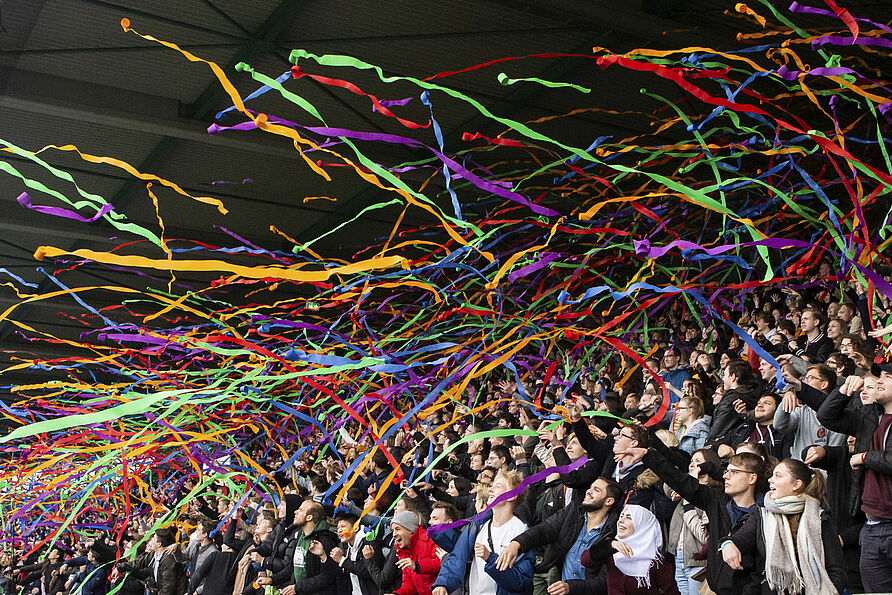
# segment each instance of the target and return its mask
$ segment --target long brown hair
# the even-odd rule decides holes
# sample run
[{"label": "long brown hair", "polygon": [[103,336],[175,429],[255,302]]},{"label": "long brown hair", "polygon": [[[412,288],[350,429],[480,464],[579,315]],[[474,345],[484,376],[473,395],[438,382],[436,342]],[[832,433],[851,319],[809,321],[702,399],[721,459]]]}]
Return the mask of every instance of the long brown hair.
[{"label": "long brown hair", "polygon": [[819,500],[823,500],[826,494],[826,483],[822,474],[813,470],[803,462],[789,457],[778,464],[784,465],[790,472],[794,480],[798,480],[802,482],[802,489],[798,493],[814,497]]}]

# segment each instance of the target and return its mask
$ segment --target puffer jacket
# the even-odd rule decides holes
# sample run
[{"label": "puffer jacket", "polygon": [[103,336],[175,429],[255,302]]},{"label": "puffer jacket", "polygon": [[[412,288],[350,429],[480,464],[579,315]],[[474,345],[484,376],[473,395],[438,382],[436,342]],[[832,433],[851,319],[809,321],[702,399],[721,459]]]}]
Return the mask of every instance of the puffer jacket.
[{"label": "puffer jacket", "polygon": [[402,572],[402,585],[395,591],[395,595],[428,595],[441,569],[440,561],[436,553],[437,546],[430,538],[424,528],[419,527],[411,536],[409,548],[396,548],[398,559],[410,559],[414,561],[417,571],[410,567],[404,568]]}]

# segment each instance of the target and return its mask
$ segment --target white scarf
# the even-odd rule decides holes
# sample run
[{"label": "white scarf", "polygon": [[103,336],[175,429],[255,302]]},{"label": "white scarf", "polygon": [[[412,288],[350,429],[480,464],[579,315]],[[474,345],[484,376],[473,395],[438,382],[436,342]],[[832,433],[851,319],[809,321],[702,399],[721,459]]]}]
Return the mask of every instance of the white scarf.
[{"label": "white scarf", "polygon": [[634,533],[626,538],[616,538],[631,548],[633,555],[630,559],[618,552],[613,555],[614,564],[621,573],[627,576],[636,578],[639,587],[650,588],[650,570],[662,561],[661,549],[663,541],[662,532],[655,516],[648,510],[638,505],[626,505],[623,512],[631,515],[634,526]]},{"label": "white scarf", "polygon": [[[766,496],[764,500],[765,506],[761,511],[766,552],[766,579],[770,588],[781,595],[799,595],[804,592],[808,595],[839,595],[826,570],[822,534],[821,511],[818,499],[805,495],[793,495],[773,500]],[[801,513],[795,548],[787,516]]]}]

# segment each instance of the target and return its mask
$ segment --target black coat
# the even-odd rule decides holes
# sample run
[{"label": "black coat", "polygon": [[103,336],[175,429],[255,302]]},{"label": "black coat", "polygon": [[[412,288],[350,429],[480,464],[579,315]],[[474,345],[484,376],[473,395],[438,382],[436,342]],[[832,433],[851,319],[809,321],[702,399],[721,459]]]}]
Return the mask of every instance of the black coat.
[{"label": "black coat", "polygon": [[[762,595],[776,594],[764,580],[764,576],[766,561],[766,551],[762,514],[752,514],[734,534],[732,540],[742,553],[750,554],[743,559],[751,561],[753,574],[759,576],[762,585],[761,590]],[[837,590],[841,593],[846,589],[848,578],[842,550],[836,528],[829,514],[825,512],[821,516],[821,540],[823,544],[825,565],[826,571]]]},{"label": "black coat", "polygon": [[138,580],[142,581],[151,593],[159,595],[180,595],[186,591],[186,581],[183,563],[176,555],[164,553],[159,563],[157,581],[154,576],[154,553],[147,552],[137,559],[137,570],[133,573]]},{"label": "black coat", "polygon": [[[321,561],[320,557],[310,553],[306,553],[306,578],[298,583],[294,582],[293,565],[294,552],[298,541],[295,534],[287,543],[284,559],[284,567],[277,571],[272,577],[272,584],[278,588],[282,588],[289,585],[294,585],[296,594],[331,595],[338,595],[344,591],[343,587],[345,576],[335,562],[327,554],[325,562]],[[309,540],[315,540],[321,543],[324,552],[329,552],[340,543],[337,537],[325,523],[324,527],[317,526],[309,536]]]},{"label": "black coat", "polygon": [[48,559],[43,562],[24,566],[17,569],[20,574],[18,579],[14,582],[27,586],[33,584],[40,587],[47,595],[55,595],[64,591],[64,585],[65,581],[64,577],[58,574],[52,574],[61,568],[62,562],[51,564]]},{"label": "black coat", "polygon": [[[366,560],[363,555],[362,551],[365,541],[357,550],[353,559],[349,555],[349,546],[345,543],[341,543],[338,547],[343,551],[345,556],[340,565],[341,570],[346,577],[347,584],[351,582],[350,574],[357,575],[359,582],[361,591],[363,595],[377,595],[381,592],[378,587],[373,578]],[[343,593],[351,593],[349,589]]]},{"label": "black coat", "polygon": [[228,552],[214,551],[205,559],[190,578],[188,594],[192,595],[198,585],[204,581],[203,593],[210,595],[218,593],[231,593],[234,587],[234,574],[232,574],[232,581],[230,581],[230,569],[236,564],[235,552]]},{"label": "black coat", "polygon": [[835,349],[833,341],[827,337],[824,333],[820,333],[814,342],[808,342],[808,338],[803,336],[801,340],[797,340],[797,342],[806,341],[806,345],[804,349],[798,349],[796,355],[811,355],[819,364],[825,362],[829,356]]},{"label": "black coat", "polygon": [[396,564],[397,558],[397,551],[396,547],[391,547],[386,559],[380,554],[380,549],[376,547],[376,555],[372,558],[366,560],[366,566],[374,582],[382,593],[392,593],[400,587],[402,575]]},{"label": "black coat", "polygon": [[[743,519],[733,526],[728,508],[729,498],[722,488],[711,488],[701,484],[687,473],[672,465],[661,453],[651,449],[642,460],[645,465],[656,473],[666,484],[687,501],[705,512],[709,521],[709,535],[707,545],[707,580],[711,589],[719,595],[751,595],[759,592],[758,584],[754,582],[750,572],[734,571],[724,561],[718,547],[730,536],[731,532],[744,523]],[[752,566],[751,562],[744,556],[744,567]]]},{"label": "black coat", "polygon": [[[531,528],[514,538],[520,545],[521,553],[546,545],[542,561],[536,568],[536,572],[544,572],[559,564],[563,564],[563,560],[575,543],[586,521],[586,516],[576,503],[570,503],[567,507],[553,514],[542,523]],[[586,579],[567,581],[572,595],[586,593],[602,594],[606,592],[606,577],[604,573],[586,568]],[[616,536],[616,524],[621,506],[618,502],[609,512],[604,523],[604,527],[595,543],[608,542]]]},{"label": "black coat", "polygon": [[869,469],[881,474],[892,498],[892,432],[888,433],[883,451],[871,451],[871,443],[884,409],[878,404],[863,405],[858,398],[851,398],[834,389],[823,402],[818,411],[818,421],[830,430],[855,437],[854,453],[866,453],[863,468],[852,470],[852,481],[853,487],[850,491],[849,510],[853,517],[860,517],[861,501],[861,494],[864,478],[864,469]]},{"label": "black coat", "polygon": [[[790,457],[795,435],[791,433],[783,433],[775,431],[772,427],[768,433],[769,437],[763,444],[769,454],[779,460],[782,460]],[[756,421],[749,419],[745,419],[740,415],[740,424],[728,434],[728,438],[726,444],[734,450],[739,445],[747,441],[756,428]]]},{"label": "black coat", "polygon": [[726,391],[722,399],[715,407],[713,418],[706,444],[710,446],[716,446],[720,444],[729,444],[732,439],[731,435],[740,424],[741,419],[734,407],[734,402],[739,399],[745,403],[747,410],[753,410],[759,398],[753,387],[740,386]]},{"label": "black coat", "polygon": [[[611,478],[617,466],[613,452],[614,438],[609,432],[604,439],[595,439],[584,420],[578,420],[572,426],[580,443],[586,451],[590,460],[581,467],[563,476],[563,482],[575,491],[572,500],[577,504],[581,503],[585,492],[598,477]],[[641,476],[647,471],[644,466],[640,465],[630,469],[626,474],[617,480],[623,491],[627,494],[626,503],[638,505],[649,509],[654,501],[656,480],[652,473],[646,481]]]},{"label": "black coat", "polygon": [[264,558],[261,564],[262,569],[275,573],[281,570],[285,565],[286,550],[298,529],[292,522],[287,522],[283,519],[274,529],[270,535],[266,540],[256,547],[255,551]]}]

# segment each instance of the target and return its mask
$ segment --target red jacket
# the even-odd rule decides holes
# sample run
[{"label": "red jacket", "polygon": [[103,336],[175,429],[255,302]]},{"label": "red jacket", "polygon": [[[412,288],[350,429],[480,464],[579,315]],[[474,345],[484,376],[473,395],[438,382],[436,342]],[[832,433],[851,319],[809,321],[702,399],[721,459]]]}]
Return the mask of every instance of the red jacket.
[{"label": "red jacket", "polygon": [[397,548],[397,559],[404,559],[408,558],[414,561],[417,571],[409,567],[403,569],[401,587],[395,591],[395,595],[429,595],[440,570],[440,561],[436,553],[437,546],[429,537],[425,529],[420,527],[411,535],[409,549]]}]

